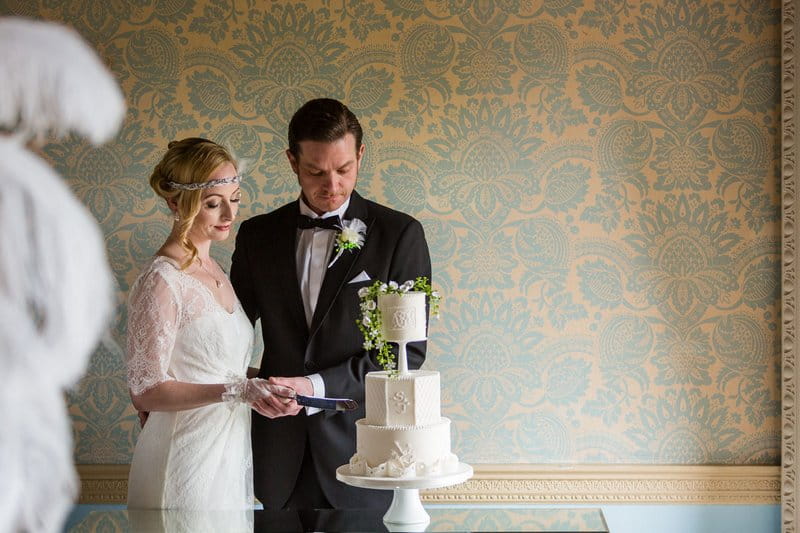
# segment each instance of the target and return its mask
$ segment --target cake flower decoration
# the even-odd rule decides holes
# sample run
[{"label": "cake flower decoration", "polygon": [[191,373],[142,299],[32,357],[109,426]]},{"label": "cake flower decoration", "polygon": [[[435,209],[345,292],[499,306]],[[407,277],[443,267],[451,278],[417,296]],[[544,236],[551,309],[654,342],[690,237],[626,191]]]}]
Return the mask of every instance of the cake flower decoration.
[{"label": "cake flower decoration", "polygon": [[335,241],[335,248],[336,254],[333,260],[328,264],[328,269],[337,261],[344,251],[348,251],[356,249],[360,249],[364,242],[367,225],[362,220],[355,218],[350,220],[344,220],[339,228],[339,232]]},{"label": "cake flower decoration", "polygon": [[410,292],[424,292],[428,300],[431,317],[438,318],[441,295],[433,289],[427,277],[418,277],[413,280],[408,280],[401,284],[394,281],[384,282],[377,280],[370,286],[362,287],[359,291],[361,318],[357,321],[357,325],[364,337],[363,349],[368,350],[377,350],[377,361],[387,371],[394,371],[396,366],[395,355],[391,350],[389,344],[384,338],[382,331],[382,316],[377,304],[378,296],[382,294],[402,294]]}]

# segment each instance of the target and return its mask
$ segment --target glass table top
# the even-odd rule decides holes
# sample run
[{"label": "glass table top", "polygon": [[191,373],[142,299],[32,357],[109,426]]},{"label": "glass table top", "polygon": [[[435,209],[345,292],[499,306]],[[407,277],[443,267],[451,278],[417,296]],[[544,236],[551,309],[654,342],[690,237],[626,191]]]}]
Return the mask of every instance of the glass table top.
[{"label": "glass table top", "polygon": [[384,510],[342,510],[280,511],[260,510],[240,512],[216,511],[130,511],[122,509],[108,510],[91,510],[77,523],[66,530],[70,532],[150,532],[197,531],[263,532],[306,531],[340,532],[383,531],[518,531],[541,532],[609,532],[600,508],[553,508],[519,505],[480,505],[430,504],[424,507],[430,517],[430,523],[422,529],[417,526],[387,526],[383,521]]}]

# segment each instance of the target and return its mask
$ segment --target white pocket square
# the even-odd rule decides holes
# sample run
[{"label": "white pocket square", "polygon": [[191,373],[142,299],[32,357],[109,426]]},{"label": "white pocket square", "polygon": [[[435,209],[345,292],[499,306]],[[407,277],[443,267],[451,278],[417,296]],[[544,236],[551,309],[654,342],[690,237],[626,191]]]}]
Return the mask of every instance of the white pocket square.
[{"label": "white pocket square", "polygon": [[363,271],[353,278],[347,283],[351,284],[371,280],[370,276],[364,271]]}]

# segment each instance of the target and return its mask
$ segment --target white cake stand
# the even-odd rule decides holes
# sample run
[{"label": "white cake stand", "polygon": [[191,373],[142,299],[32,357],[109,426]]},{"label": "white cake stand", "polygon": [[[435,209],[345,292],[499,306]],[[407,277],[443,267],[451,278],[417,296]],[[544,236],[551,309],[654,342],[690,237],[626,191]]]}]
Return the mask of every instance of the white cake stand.
[{"label": "white cake stand", "polygon": [[473,470],[470,465],[461,462],[453,472],[442,474],[409,478],[393,478],[349,475],[350,465],[342,465],[336,471],[336,476],[338,480],[350,485],[363,488],[387,490],[394,490],[393,500],[382,520],[390,531],[400,530],[407,531],[424,531],[430,521],[430,517],[422,506],[419,494],[420,489],[436,488],[458,484],[468,480],[473,474]]}]

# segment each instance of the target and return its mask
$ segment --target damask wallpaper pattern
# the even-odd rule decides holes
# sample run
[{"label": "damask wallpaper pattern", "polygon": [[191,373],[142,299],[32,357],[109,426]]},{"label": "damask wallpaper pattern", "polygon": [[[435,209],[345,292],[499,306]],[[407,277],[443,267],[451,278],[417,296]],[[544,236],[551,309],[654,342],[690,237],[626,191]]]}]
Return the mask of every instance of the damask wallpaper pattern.
[{"label": "damask wallpaper pattern", "polygon": [[[126,391],[122,349],[126,325],[123,301],[140,267],[167,235],[170,220],[145,183],[150,170],[171,139],[200,134],[228,144],[247,162],[242,220],[296,198],[298,187],[283,154],[288,117],[304,100],[325,95],[342,99],[358,114],[366,130],[367,152],[358,187],[363,195],[414,215],[423,222],[433,258],[435,280],[444,295],[442,318],[432,324],[428,366],[443,373],[443,411],[454,421],[453,446],[462,459],[471,463],[542,463],[779,464],[779,257],[779,3],[765,0],[449,0],[318,0],[314,1],[200,0],[109,2],[94,0],[0,0],[0,12],[62,21],[73,26],[92,43],[119,78],[131,109],[117,140],[96,150],[76,140],[46,146],[46,154],[101,223],[119,286],[120,308],[113,329],[94,355],[88,375],[70,398],[78,463],[128,463],[139,428]],[[215,254],[224,266],[229,264],[233,238]]]}]

